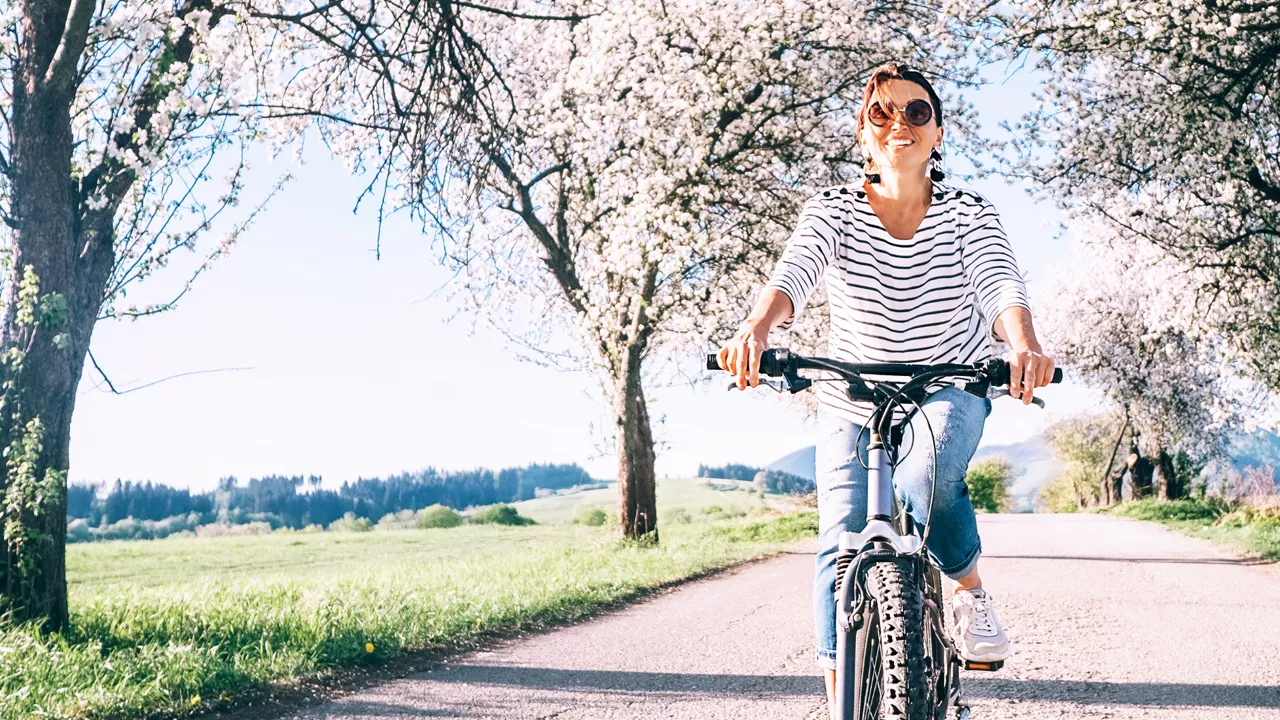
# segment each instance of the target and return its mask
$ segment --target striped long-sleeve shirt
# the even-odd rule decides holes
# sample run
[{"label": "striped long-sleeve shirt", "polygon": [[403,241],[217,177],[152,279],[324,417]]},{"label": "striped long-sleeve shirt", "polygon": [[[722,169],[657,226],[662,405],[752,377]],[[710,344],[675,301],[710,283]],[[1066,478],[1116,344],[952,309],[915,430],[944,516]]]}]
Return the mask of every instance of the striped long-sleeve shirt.
[{"label": "striped long-sleeve shirt", "polygon": [[[826,276],[830,313],[829,357],[863,363],[972,363],[994,355],[992,324],[1001,311],[1015,305],[1029,308],[1025,286],[994,206],[975,192],[935,183],[930,207],[912,240],[893,239],[872,209],[860,184],[823,189],[805,203],[796,227],[766,287],[779,289],[789,297],[795,312],[778,327],[788,329],[801,312],[821,277]],[[857,423],[865,422],[872,410],[870,403],[856,403],[847,399],[842,382],[819,383],[824,408]]]}]

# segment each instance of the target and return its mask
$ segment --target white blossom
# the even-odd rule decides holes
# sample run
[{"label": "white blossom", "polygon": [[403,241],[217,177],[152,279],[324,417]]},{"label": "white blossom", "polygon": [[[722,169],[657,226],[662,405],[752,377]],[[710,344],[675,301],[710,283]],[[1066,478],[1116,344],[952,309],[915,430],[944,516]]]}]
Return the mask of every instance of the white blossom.
[{"label": "white blossom", "polygon": [[1163,249],[1175,263],[1197,270],[1202,296],[1211,298],[1217,327],[1253,374],[1280,389],[1280,329],[1273,316],[1280,297],[1280,258],[1275,240],[1280,234],[1280,101],[1279,6],[1276,2],[1176,0],[1023,0],[1006,6],[1000,22],[1010,29],[1003,43],[1016,56],[1026,53],[1048,78],[1034,110],[1013,127],[1011,173],[1057,201],[1074,223],[1105,225],[1116,237],[1140,239]]}]

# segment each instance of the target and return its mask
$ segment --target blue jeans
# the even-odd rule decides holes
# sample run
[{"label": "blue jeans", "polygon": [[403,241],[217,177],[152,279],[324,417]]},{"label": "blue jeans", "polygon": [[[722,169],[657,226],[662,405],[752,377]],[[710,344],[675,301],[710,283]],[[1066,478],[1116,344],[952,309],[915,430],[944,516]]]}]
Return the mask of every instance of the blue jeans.
[{"label": "blue jeans", "polygon": [[[816,451],[820,535],[814,586],[814,603],[817,663],[827,669],[835,669],[836,638],[834,589],[836,556],[841,532],[857,532],[865,528],[867,511],[867,448],[870,432],[861,432],[862,426],[827,412],[820,414],[820,436]],[[981,547],[974,511],[964,479],[991,407],[991,401],[950,386],[932,394],[920,405],[937,441],[937,485],[927,547],[940,570],[953,579],[968,575],[976,566]],[[900,452],[905,452],[893,474],[898,501],[922,527],[928,514],[934,449],[927,426],[917,411],[911,412],[904,429]]]}]

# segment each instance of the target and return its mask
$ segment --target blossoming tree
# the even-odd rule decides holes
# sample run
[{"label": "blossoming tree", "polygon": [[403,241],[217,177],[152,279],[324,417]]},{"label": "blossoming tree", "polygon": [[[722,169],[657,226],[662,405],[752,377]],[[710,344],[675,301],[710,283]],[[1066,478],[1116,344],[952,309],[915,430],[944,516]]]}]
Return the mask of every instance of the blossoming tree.
[{"label": "blossoming tree", "polygon": [[[254,213],[233,211],[243,191],[244,148],[258,139],[290,140],[313,124],[340,152],[345,142],[373,149],[364,161],[374,190],[406,155],[457,129],[450,118],[475,116],[475,101],[497,77],[496,68],[469,33],[454,1],[404,3],[375,0],[255,0],[120,0],[45,0],[3,4],[0,36],[0,114],[6,126],[0,140],[0,217],[3,221],[4,315],[0,335],[0,447],[4,447],[4,471],[0,476],[0,612],[57,629],[67,618],[65,570],[65,489],[71,416],[94,325],[103,317],[135,317],[165,310],[227,249]],[[146,278],[165,280],[155,273],[168,265],[183,270],[166,302],[127,305],[126,293]],[[512,13],[465,2],[472,12],[508,21]],[[226,233],[217,242],[203,240],[211,229]],[[221,182],[210,179],[214,172],[228,172]]]},{"label": "blossoming tree", "polygon": [[1280,2],[1274,0],[1025,0],[1005,6],[1003,43],[1013,52],[1033,57],[1048,77],[1037,109],[1015,125],[1012,171],[1057,200],[1072,218],[1085,222],[1100,221],[1120,234],[1154,243],[1187,266],[1205,271],[1193,292],[1203,293],[1215,325],[1244,357],[1252,371],[1273,388],[1280,388],[1280,193]]},{"label": "blossoming tree", "polygon": [[[1075,227],[1082,239],[1075,263],[1063,265],[1053,284],[1043,289],[1042,314],[1055,357],[1121,407],[1139,442],[1139,452],[1154,465],[1156,494],[1162,499],[1175,498],[1185,491],[1175,480],[1173,458],[1180,449],[1195,458],[1209,458],[1224,451],[1227,431],[1248,420],[1261,399],[1254,384],[1241,378],[1240,369],[1218,335],[1197,331],[1199,312],[1195,289],[1207,271],[1188,268],[1148,242],[1112,234],[1104,225]],[[1148,491],[1145,478],[1134,477],[1135,496]]]},{"label": "blossoming tree", "polygon": [[[618,461],[620,530],[629,537],[656,536],[654,445],[643,385],[663,358],[694,357],[740,322],[778,255],[804,199],[818,188],[854,178],[859,157],[852,121],[868,71],[888,59],[916,59],[925,70],[944,74],[952,89],[971,77],[960,63],[954,22],[928,3],[773,0],[746,4],[705,3],[700,0],[639,0],[605,4],[567,2],[547,5],[585,18],[571,24],[527,24],[491,42],[496,62],[508,69],[515,112],[453,144],[449,165],[423,165],[415,175],[412,198],[435,226],[445,258],[456,268],[464,301],[536,358],[595,371],[612,405]],[[951,148],[964,148],[972,127],[971,109],[951,97],[946,120]]]}]

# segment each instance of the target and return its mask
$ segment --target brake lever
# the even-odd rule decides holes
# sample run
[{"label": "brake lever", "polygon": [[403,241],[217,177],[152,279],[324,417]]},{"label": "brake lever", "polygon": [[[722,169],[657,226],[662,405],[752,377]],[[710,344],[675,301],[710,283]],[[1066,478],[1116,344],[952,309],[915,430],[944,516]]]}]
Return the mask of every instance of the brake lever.
[{"label": "brake lever", "polygon": [[[1001,397],[1012,397],[1006,386],[998,388],[994,388],[989,391],[987,396],[991,399],[997,399]],[[1031,404],[1033,404],[1043,409],[1046,407],[1045,401],[1039,397],[1033,396]]]},{"label": "brake lever", "polygon": [[[787,386],[785,380],[780,380],[776,381],[765,378],[760,378],[760,384],[765,385],[780,393],[787,391]],[[730,383],[726,389],[731,391],[739,388],[736,381]],[[752,386],[748,385],[748,389]]]}]

